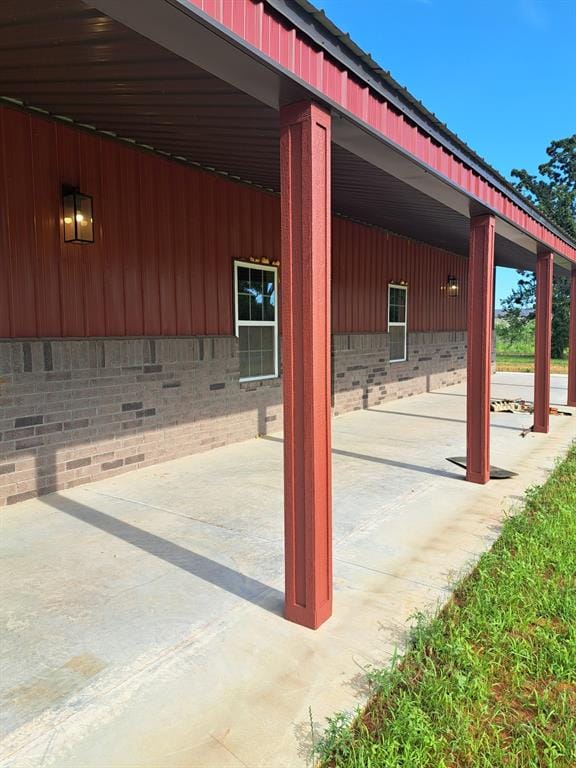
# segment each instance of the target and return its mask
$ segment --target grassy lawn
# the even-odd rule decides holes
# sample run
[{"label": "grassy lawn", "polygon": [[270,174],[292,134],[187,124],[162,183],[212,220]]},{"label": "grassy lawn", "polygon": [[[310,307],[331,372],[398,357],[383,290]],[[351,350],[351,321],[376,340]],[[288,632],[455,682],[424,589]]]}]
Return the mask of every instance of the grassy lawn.
[{"label": "grassy lawn", "polygon": [[[534,359],[533,354],[515,354],[497,351],[497,355],[496,359],[498,371],[509,371],[530,372],[534,372]],[[568,363],[567,359],[552,359],[551,364],[551,373],[562,373],[566,374],[568,371]]]},{"label": "grassy lawn", "polygon": [[474,571],[459,584],[453,598],[435,619],[420,620],[408,651],[399,665],[384,671],[369,672],[373,693],[366,709],[349,724],[345,716],[334,717],[316,751],[324,765],[352,768],[572,768],[576,765],[576,445],[543,486],[530,492],[524,510],[506,521],[500,538],[489,552],[483,555]]},{"label": "grassy lawn", "polygon": [[[496,320],[496,362],[498,371],[534,372],[534,321],[529,321],[519,336],[512,341],[507,343],[507,338],[502,329],[504,321]],[[551,373],[568,373],[568,359],[564,359],[551,359]]]}]

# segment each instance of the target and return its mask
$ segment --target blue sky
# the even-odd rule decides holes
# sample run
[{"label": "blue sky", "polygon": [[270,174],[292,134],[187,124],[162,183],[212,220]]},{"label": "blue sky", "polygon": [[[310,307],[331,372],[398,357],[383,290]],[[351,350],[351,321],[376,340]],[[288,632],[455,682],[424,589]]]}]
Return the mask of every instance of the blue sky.
[{"label": "blue sky", "polygon": [[[552,140],[566,137],[576,131],[576,0],[314,0],[316,4],[401,84],[405,86],[461,138],[507,178],[515,166],[533,171],[546,159],[545,149]],[[500,269],[498,273],[496,291],[498,301],[508,293],[518,277],[514,271]]]}]

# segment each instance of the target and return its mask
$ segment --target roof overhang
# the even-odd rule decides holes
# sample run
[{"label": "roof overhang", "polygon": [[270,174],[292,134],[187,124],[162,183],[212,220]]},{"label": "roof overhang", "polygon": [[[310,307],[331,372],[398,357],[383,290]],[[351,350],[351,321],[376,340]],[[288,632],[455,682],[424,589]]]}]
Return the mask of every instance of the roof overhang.
[{"label": "roof overhang", "polygon": [[[239,88],[274,109],[286,103],[312,97],[331,109],[336,118],[332,139],[335,143],[447,205],[465,217],[490,210],[486,203],[452,184],[447,178],[412,156],[382,133],[374,131],[354,114],[263,52],[188,0],[125,0],[120,5],[113,0],[95,0],[99,8],[137,31]],[[489,173],[479,157],[459,147],[453,135],[437,126],[426,125],[413,107],[415,100],[399,99],[390,89],[382,91],[382,85],[365,72],[364,77],[372,88],[379,87],[383,96],[404,112],[452,153],[510,199],[566,248],[555,249],[557,265],[562,268],[570,267],[572,260],[576,261],[576,244],[570,242],[568,237],[517,194],[496,172]],[[285,16],[307,35],[315,34],[315,43],[335,57],[358,77],[364,76],[341,48],[336,51],[329,35],[318,39],[319,30],[312,15],[288,0],[267,0],[268,4]],[[496,212],[498,217],[497,232],[502,239],[530,255],[550,247],[521,229],[501,212]],[[360,153],[359,146],[375,145],[368,153]],[[202,29],[185,24],[183,17],[196,22]],[[516,266],[519,261],[518,252],[509,265]],[[394,149],[394,153],[384,151],[385,147]]]},{"label": "roof overhang", "polygon": [[[333,113],[333,199],[336,212],[463,254],[467,252],[468,221],[471,215],[487,212],[485,204],[378,132],[201,11],[183,0],[102,0],[82,4],[79,0],[62,0],[50,11],[37,0],[20,0],[0,12],[0,22],[7,13],[16,25],[11,31],[11,44],[1,55],[0,92],[67,117],[171,155],[278,191],[278,108],[283,104],[311,97],[323,103]],[[499,265],[531,269],[542,243],[499,214],[497,221],[496,259]],[[79,42],[89,67],[83,86],[74,87]],[[57,39],[59,70],[48,47],[45,54],[34,34],[53,44]],[[11,51],[16,52],[20,67],[9,68]],[[571,263],[557,254],[557,268],[569,268]],[[61,70],[70,72],[70,82],[63,84]],[[15,31],[19,21],[22,25],[20,41]],[[89,12],[96,7],[105,17]],[[46,27],[38,19],[44,14]]]}]

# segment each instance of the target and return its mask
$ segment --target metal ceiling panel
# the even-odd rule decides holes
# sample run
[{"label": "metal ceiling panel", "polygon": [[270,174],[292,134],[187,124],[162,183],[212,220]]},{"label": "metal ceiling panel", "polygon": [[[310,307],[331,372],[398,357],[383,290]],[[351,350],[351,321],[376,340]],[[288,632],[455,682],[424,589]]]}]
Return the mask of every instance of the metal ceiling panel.
[{"label": "metal ceiling panel", "polygon": [[[43,0],[7,0],[0,4],[0,94],[104,132],[111,133],[187,161],[278,192],[279,188],[279,124],[277,111],[78,0],[60,0],[48,4]],[[341,147],[333,144],[333,209],[338,213],[465,256],[468,248],[468,218],[463,210],[458,211]],[[535,255],[505,236],[497,236],[496,263],[508,266],[531,266]]]}]

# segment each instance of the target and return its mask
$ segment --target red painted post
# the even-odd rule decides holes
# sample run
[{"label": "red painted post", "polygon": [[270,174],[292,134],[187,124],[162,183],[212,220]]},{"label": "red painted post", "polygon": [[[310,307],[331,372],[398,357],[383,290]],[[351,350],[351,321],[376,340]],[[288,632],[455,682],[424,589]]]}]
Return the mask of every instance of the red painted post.
[{"label": "red painted post", "polygon": [[490,477],[490,393],[492,342],[492,319],[494,288],[494,256],[495,218],[491,214],[471,218],[469,242],[468,285],[467,401],[467,480],[481,484],[487,483]]},{"label": "red painted post", "polygon": [[332,608],[331,437],[330,378],[330,270],[331,266],[330,225],[331,204],[330,200],[331,118],[327,112],[312,102],[302,102],[281,108],[281,254],[283,395],[284,413],[285,563],[285,615],[287,619],[314,629],[331,616]]},{"label": "red painted post", "polygon": [[549,429],[551,345],[552,311],[553,254],[549,252],[544,252],[537,255],[536,274],[536,314],[535,349],[534,404],[534,421],[533,432],[548,433]]},{"label": "red painted post", "polygon": [[569,343],[568,380],[568,396],[567,403],[569,406],[576,407],[576,266],[573,265],[571,275],[570,322]]}]

